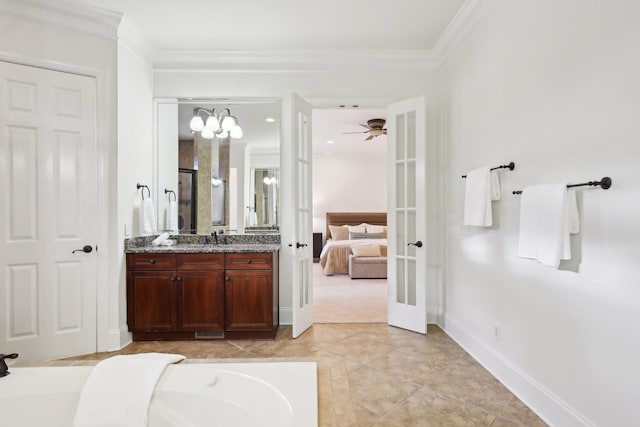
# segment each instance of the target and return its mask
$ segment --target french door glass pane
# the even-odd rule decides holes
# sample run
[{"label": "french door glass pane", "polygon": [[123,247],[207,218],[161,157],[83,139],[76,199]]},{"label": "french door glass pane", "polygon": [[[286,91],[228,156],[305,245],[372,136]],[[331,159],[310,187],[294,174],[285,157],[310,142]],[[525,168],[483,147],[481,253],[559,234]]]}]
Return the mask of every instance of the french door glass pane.
[{"label": "french door glass pane", "polygon": [[416,194],[415,162],[416,161],[411,161],[406,163],[407,174],[405,186],[406,190],[406,207],[411,208],[415,208],[416,204],[415,196]]},{"label": "french door glass pane", "polygon": [[408,258],[407,261],[407,304],[414,306],[416,305],[416,263],[415,259]]},{"label": "french door glass pane", "polygon": [[400,209],[401,208],[405,207],[405,168],[404,163],[397,162],[396,167],[396,207]]},{"label": "french door glass pane", "polygon": [[407,114],[407,129],[406,140],[407,144],[406,148],[407,158],[411,159],[415,159],[416,129],[416,119],[415,112],[410,112],[412,113]]},{"label": "french door glass pane", "polygon": [[405,261],[404,257],[398,257],[396,260],[397,271],[396,292],[396,302],[398,303],[405,304],[406,299],[405,286]]},{"label": "french door glass pane", "polygon": [[396,211],[396,229],[395,231],[396,235],[397,249],[397,253],[400,257],[405,254],[406,241],[405,230],[405,213],[402,211]]},{"label": "french door glass pane", "polygon": [[[415,243],[417,238],[416,233],[416,222],[415,211],[411,210],[406,213],[407,218],[406,239],[407,243]],[[416,246],[412,245],[407,246],[407,255],[414,257],[416,254]]]},{"label": "french door glass pane", "polygon": [[405,134],[406,130],[405,119],[404,115],[397,115],[396,118],[397,122],[396,123],[397,130],[396,143],[396,159],[405,159]]}]

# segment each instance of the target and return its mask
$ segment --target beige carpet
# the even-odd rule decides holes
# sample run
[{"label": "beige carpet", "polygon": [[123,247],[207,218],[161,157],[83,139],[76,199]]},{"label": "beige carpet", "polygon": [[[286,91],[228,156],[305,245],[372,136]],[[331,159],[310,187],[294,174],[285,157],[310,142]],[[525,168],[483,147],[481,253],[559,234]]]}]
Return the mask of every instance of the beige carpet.
[{"label": "beige carpet", "polygon": [[340,275],[326,276],[322,274],[319,263],[313,263],[314,319],[314,323],[387,323],[387,279],[352,279],[347,275]]}]

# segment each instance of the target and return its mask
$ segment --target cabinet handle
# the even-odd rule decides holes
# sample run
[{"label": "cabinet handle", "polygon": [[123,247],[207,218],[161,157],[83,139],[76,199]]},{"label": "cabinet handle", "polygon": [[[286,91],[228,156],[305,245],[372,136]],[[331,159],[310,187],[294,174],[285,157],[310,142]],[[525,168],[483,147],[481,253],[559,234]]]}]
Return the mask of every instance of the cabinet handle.
[{"label": "cabinet handle", "polygon": [[178,276],[177,275],[176,280],[181,281],[182,279],[182,277]]},{"label": "cabinet handle", "polygon": [[176,279],[175,275],[174,277],[173,275],[170,279],[171,281],[175,281]]},{"label": "cabinet handle", "polygon": [[251,258],[250,260],[249,258],[247,261],[247,264],[251,264],[252,262]]},{"label": "cabinet handle", "polygon": [[156,262],[156,260],[154,259],[150,259],[149,262],[151,264],[155,264]]},{"label": "cabinet handle", "polygon": [[225,277],[225,280],[228,281],[230,280],[230,277]]}]

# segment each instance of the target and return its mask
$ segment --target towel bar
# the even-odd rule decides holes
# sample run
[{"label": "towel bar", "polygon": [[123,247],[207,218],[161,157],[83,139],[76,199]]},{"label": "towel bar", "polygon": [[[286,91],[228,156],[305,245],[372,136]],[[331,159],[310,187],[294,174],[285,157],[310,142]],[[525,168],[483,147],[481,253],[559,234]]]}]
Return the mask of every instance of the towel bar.
[{"label": "towel bar", "polygon": [[136,188],[137,186],[137,189],[143,188],[142,193],[141,192],[143,201],[144,199],[144,190],[146,187],[146,189],[148,193],[148,197],[151,198],[151,195],[149,187],[146,185],[141,184],[137,183]]},{"label": "towel bar", "polygon": [[[573,184],[567,184],[567,188],[579,187],[584,186],[599,186],[605,190],[610,188],[612,184],[612,179],[609,177],[604,177],[599,181],[590,181],[585,183]],[[512,193],[515,195],[522,193],[522,190],[514,190]]]},{"label": "towel bar", "polygon": [[165,189],[164,192],[166,194],[168,194],[168,200],[171,201],[171,195],[173,195],[174,201],[177,201],[177,197],[175,192],[172,190]]},{"label": "towel bar", "polygon": [[[504,169],[508,168],[511,171],[513,171],[515,167],[515,163],[514,162],[510,162],[509,164],[497,166],[497,167],[490,168],[491,171],[499,169]],[[466,175],[462,175],[462,178],[466,178],[468,176]]]}]

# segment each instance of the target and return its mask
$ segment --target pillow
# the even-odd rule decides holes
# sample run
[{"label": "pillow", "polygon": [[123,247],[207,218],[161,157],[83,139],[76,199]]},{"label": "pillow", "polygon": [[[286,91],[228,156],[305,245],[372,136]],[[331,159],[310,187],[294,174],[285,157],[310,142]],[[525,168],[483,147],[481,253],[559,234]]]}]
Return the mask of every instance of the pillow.
[{"label": "pillow", "polygon": [[381,233],[366,233],[365,237],[363,238],[374,239],[380,239],[385,238],[385,236],[383,232],[379,232]]},{"label": "pillow", "polygon": [[350,240],[361,239],[365,239],[372,238],[370,235],[364,232],[350,231],[348,232],[349,238]]},{"label": "pillow", "polygon": [[366,228],[363,226],[346,226],[346,225],[344,226],[348,228],[349,232],[366,233]]},{"label": "pillow", "polygon": [[331,238],[334,240],[347,240],[349,237],[348,227],[340,226],[329,225],[330,232],[331,234]]},{"label": "pillow", "polygon": [[371,225],[367,225],[366,230],[367,233],[384,233],[384,231],[386,227],[382,226]]},{"label": "pillow", "polygon": [[381,257],[381,252],[380,247],[376,245],[365,245],[363,246],[354,246],[351,248],[352,252],[355,257]]}]

